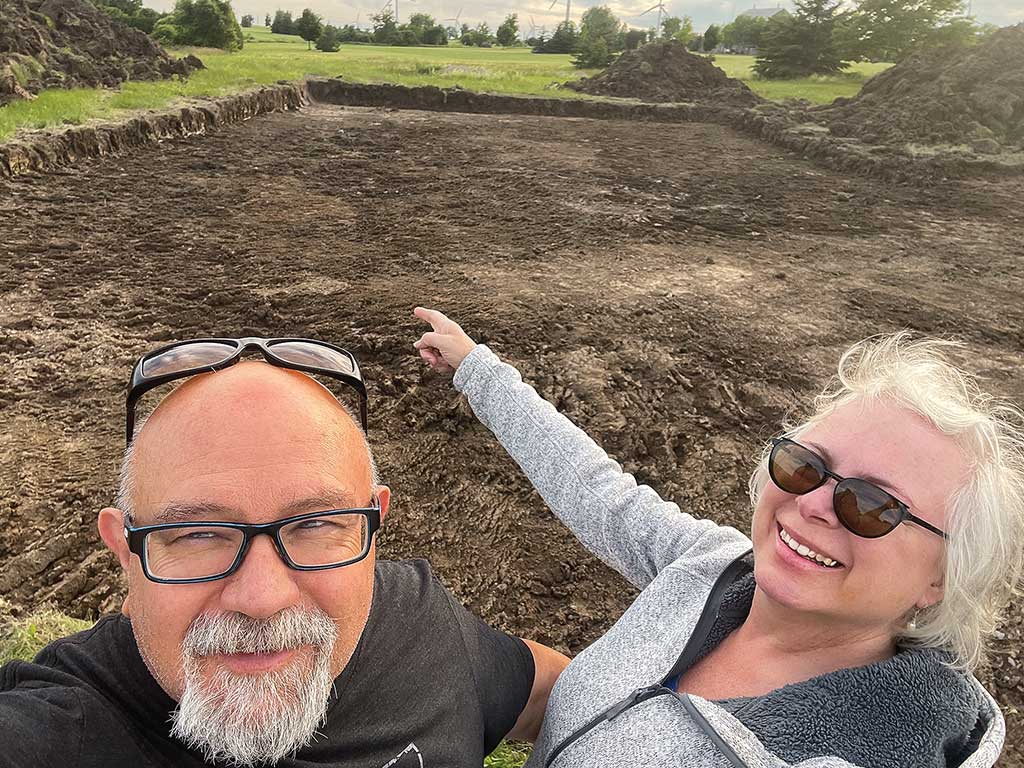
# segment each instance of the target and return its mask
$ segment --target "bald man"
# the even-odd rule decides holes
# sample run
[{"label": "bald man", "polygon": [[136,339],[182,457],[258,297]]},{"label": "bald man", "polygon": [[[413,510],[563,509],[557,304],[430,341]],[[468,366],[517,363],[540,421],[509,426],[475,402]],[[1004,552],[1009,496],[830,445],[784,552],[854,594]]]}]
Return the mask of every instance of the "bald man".
[{"label": "bald man", "polygon": [[0,669],[0,766],[71,766],[332,765],[362,768],[476,768],[503,737],[532,740],[538,731],[551,685],[568,660],[548,648],[495,631],[467,612],[436,579],[425,561],[376,562],[372,533],[389,508],[390,489],[376,483],[372,458],[363,433],[328,390],[303,373],[245,360],[222,371],[192,376],[163,400],[140,429],[125,457],[118,507],[99,512],[99,533],[127,575],[128,593],[121,614],[101,619],[92,629],[49,645],[32,663],[13,662]]}]

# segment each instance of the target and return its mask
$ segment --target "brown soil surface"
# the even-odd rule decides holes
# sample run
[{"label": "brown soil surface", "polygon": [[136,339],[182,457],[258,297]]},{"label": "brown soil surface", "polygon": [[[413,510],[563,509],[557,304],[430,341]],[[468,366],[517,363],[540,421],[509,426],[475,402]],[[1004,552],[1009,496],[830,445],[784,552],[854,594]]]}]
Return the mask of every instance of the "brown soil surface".
[{"label": "brown soil surface", "polygon": [[727,105],[748,107],[761,101],[744,83],[730,77],[706,58],[689,52],[680,41],[672,40],[650,44],[624,53],[606,69],[594,76],[567,83],[567,87],[588,94],[631,98],[653,102],[695,102],[708,101]]},{"label": "brown soil surface", "polygon": [[116,86],[126,80],[147,80],[186,75],[203,64],[193,56],[180,60],[171,56],[149,36],[112,18],[87,0],[4,0],[0,5],[0,105],[17,98],[27,98],[45,88]]},{"label": "brown soil surface", "polygon": [[[95,529],[96,511],[112,499],[122,442],[124,386],[134,357],[165,340],[209,335],[299,335],[328,339],[353,349],[361,361],[370,389],[371,439],[395,499],[380,546],[386,557],[425,556],[465,603],[506,629],[576,653],[610,626],[635,593],[574,542],[442,377],[426,371],[410,347],[420,330],[410,313],[418,302],[443,308],[523,371],[528,380],[642,479],[692,513],[747,529],[746,477],[758,448],[793,407],[806,403],[852,340],[902,327],[960,337],[992,390],[1023,403],[1024,177],[909,188],[828,171],[722,126],[315,107],[298,114],[273,114],[202,137],[164,142],[126,157],[84,162],[57,175],[0,181],[0,371],[0,596],[21,612],[47,601],[83,618],[118,608],[124,591],[114,559],[101,549]],[[1024,768],[1024,686],[1020,669],[1024,630],[1019,607],[1004,626],[984,679],[1007,709],[1009,742],[1001,767]]]},{"label": "brown soil surface", "polygon": [[871,144],[907,145],[966,144],[981,152],[995,153],[1005,150],[1024,151],[1024,27],[1024,23],[999,30],[983,43],[961,52],[938,51],[915,55],[870,79],[854,99],[838,99],[831,105],[812,110],[813,118],[828,125],[834,135],[857,138]]}]

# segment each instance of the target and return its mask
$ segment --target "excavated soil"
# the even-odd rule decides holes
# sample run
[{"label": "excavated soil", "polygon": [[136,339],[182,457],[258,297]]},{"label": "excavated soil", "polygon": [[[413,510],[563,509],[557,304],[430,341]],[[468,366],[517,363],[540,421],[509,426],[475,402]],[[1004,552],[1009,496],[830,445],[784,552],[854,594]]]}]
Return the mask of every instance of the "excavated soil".
[{"label": "excavated soil", "polygon": [[631,98],[652,102],[712,102],[725,105],[748,107],[762,101],[745,84],[730,77],[706,58],[689,52],[677,39],[649,44],[624,53],[606,69],[595,76],[565,83],[567,87],[588,94]]},{"label": "excavated soil", "polygon": [[[521,370],[548,397],[641,478],[694,514],[747,528],[745,479],[759,446],[791,409],[806,404],[851,340],[898,328],[959,336],[992,390],[1023,403],[1024,177],[1008,177],[911,188],[826,170],[725,127],[315,106],[299,114],[274,113],[197,138],[165,141],[120,158],[86,161],[57,174],[0,180],[0,419],[0,596],[20,613],[47,601],[83,618],[118,608],[124,591],[114,559],[99,548],[95,512],[112,499],[122,441],[124,384],[135,356],[166,340],[207,335],[298,335],[332,339],[357,353],[369,382],[372,441],[395,500],[380,545],[384,557],[425,556],[465,603],[506,629],[576,653],[611,625],[635,593],[574,542],[441,377],[426,370],[410,349],[420,330],[410,312],[419,303],[442,307]],[[1022,616],[1018,607],[1005,625],[984,678],[1006,709],[1010,736],[1002,767],[1024,768],[1024,683],[1021,676]]]},{"label": "excavated soil", "polygon": [[187,75],[203,65],[194,55],[179,59],[171,56],[148,35],[113,19],[87,0],[0,0],[0,105],[16,99],[28,98],[46,88],[113,87],[127,80],[148,80]]},{"label": "excavated soil", "polygon": [[834,136],[853,137],[870,144],[968,145],[976,151],[988,154],[1010,151],[1024,152],[1024,27],[1024,23],[998,30],[987,40],[972,48],[957,52],[938,50],[915,55],[870,79],[854,99],[838,98],[833,104],[810,111],[811,118],[827,125]]}]

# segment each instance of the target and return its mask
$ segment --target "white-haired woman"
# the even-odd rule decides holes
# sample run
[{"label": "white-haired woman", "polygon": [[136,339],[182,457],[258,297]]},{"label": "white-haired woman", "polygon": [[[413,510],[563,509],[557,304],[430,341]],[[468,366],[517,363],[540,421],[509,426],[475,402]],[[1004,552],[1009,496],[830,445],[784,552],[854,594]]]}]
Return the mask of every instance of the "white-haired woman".
[{"label": "white-haired woman", "polygon": [[625,473],[599,447],[520,379],[519,374],[439,312],[417,308],[416,315],[434,327],[414,345],[434,368],[456,371],[454,383],[556,513],[587,547],[643,591],[609,631],[574,660],[556,683],[530,766],[768,766],[920,768],[993,766],[1001,749],[1005,727],[997,704],[971,674],[1021,572],[1024,488],[1024,442],[1014,423],[1018,412],[982,396],[973,380],[945,359],[942,342],[912,340],[902,334],[861,342],[841,357],[838,377],[819,398],[814,416],[768,444],[750,482],[754,511],[750,538],[732,528],[692,518]]}]

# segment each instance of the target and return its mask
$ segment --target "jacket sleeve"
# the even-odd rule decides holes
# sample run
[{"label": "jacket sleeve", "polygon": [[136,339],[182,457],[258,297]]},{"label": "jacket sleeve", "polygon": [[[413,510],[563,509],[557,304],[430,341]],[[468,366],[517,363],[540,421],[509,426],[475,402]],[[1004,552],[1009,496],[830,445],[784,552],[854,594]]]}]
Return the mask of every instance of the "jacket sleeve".
[{"label": "jacket sleeve", "polygon": [[653,580],[664,567],[682,557],[695,542],[710,535],[732,540],[747,541],[741,532],[683,514],[674,503],[666,502],[649,486],[640,485],[580,429],[523,382],[517,369],[503,362],[487,347],[479,344],[462,362],[456,372],[454,386],[465,395],[478,418],[491,431],[524,472],[550,508],[589,550],[641,589]]},{"label": "jacket sleeve", "polygon": [[22,768],[27,765],[42,768],[75,768],[82,765],[81,756],[84,731],[84,712],[78,692],[74,689],[50,687],[22,687],[9,689],[7,683],[15,675],[15,668],[23,662],[11,662],[0,669],[0,745],[0,768]]}]

